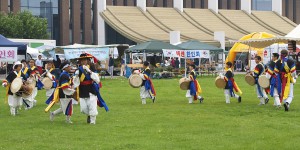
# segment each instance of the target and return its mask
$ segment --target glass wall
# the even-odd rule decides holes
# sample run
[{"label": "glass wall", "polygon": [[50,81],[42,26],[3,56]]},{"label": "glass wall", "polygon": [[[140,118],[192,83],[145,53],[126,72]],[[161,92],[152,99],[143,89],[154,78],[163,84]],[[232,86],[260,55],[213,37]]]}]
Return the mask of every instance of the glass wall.
[{"label": "glass wall", "polygon": [[48,25],[47,30],[51,39],[59,40],[59,25],[58,6],[58,0],[21,0],[21,11],[27,10],[28,11],[29,11],[35,16],[42,18],[46,18],[48,23]]},{"label": "glass wall", "polygon": [[272,11],[272,0],[252,0],[252,10],[267,11]]}]

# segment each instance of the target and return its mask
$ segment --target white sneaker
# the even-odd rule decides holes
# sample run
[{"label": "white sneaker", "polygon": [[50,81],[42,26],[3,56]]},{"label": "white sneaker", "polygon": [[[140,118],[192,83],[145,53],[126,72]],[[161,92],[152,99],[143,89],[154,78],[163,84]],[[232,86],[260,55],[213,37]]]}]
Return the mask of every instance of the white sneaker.
[{"label": "white sneaker", "polygon": [[53,121],[54,119],[54,113],[52,112],[50,112],[50,121]]}]

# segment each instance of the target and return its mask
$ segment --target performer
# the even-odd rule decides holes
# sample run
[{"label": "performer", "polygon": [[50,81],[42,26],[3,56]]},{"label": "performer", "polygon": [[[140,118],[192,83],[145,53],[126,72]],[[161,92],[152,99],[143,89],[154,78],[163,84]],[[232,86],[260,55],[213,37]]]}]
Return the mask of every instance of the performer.
[{"label": "performer", "polygon": [[23,65],[23,66],[22,70],[21,70],[26,77],[26,78],[30,77],[28,75],[28,69],[29,71],[28,65],[26,61],[27,60],[22,59],[24,60],[21,60],[21,62]]},{"label": "performer", "polygon": [[152,99],[153,104],[154,103],[156,98],[156,92],[154,88],[153,84],[150,78],[151,71],[149,67],[149,62],[145,61],[143,64],[143,70],[140,74],[139,72],[140,77],[143,79],[143,82],[140,89],[140,95],[142,102],[142,104],[146,104],[146,98],[148,98]]},{"label": "performer", "polygon": [[10,85],[13,81],[16,78],[21,77],[25,82],[26,78],[22,72],[21,71],[21,70],[23,67],[21,62],[19,61],[18,61],[14,63],[13,67],[13,71],[9,73],[5,80],[3,81],[2,86],[5,87],[6,87],[8,103],[10,107],[10,112],[12,116],[14,116],[18,114],[18,110],[21,105],[22,99],[21,94],[23,93],[18,93],[18,92],[14,94],[11,92]]},{"label": "performer", "polygon": [[288,59],[288,51],[286,50],[282,50],[281,53],[281,59],[277,61],[275,67],[274,72],[277,73],[281,80],[281,85],[278,86],[281,87],[280,99],[281,103],[283,100],[285,111],[289,111],[290,105],[292,103],[293,97],[293,91],[294,83],[296,83],[296,80],[298,77],[296,73],[296,67],[294,61],[290,59]]},{"label": "performer", "polygon": [[51,89],[47,89],[46,92],[46,97],[49,98],[53,93],[57,85],[56,80],[56,72],[55,67],[53,61],[48,61],[47,63],[47,67],[45,71],[45,76],[51,79],[53,84],[52,83],[52,87]]},{"label": "performer", "polygon": [[260,100],[260,101],[259,105],[263,105],[267,104],[269,100],[267,95],[264,89],[265,88],[263,88],[259,85],[258,80],[259,76],[263,74],[265,72],[265,68],[261,61],[261,57],[259,56],[255,56],[255,61],[257,65],[256,66],[253,73],[253,77],[255,78],[256,90],[257,96]]},{"label": "performer", "polygon": [[79,68],[75,73],[75,75],[73,79],[74,84],[74,88],[78,87],[79,85],[79,95],[81,112],[87,115],[87,123],[94,124],[96,124],[96,116],[98,115],[97,106],[104,107],[107,112],[108,108],[105,103],[100,94],[100,90],[99,85],[100,80],[98,74],[93,71],[95,70],[91,70],[91,69],[88,64],[88,59],[90,59],[93,57],[86,55],[88,54],[81,54],[79,59],[81,66],[79,66]]},{"label": "performer", "polygon": [[23,74],[24,73],[26,77],[33,79],[36,83],[36,87],[33,90],[33,92],[31,96],[27,98],[24,98],[23,101],[26,111],[28,109],[34,108],[32,107],[35,106],[37,101],[36,101],[35,97],[37,96],[38,89],[38,85],[40,88],[41,84],[41,80],[40,82],[39,79],[40,75],[38,70],[35,66],[35,62],[34,59],[30,59],[29,63],[29,67],[27,72],[26,70],[28,69],[24,68]]},{"label": "performer", "polygon": [[72,82],[71,78],[69,74],[71,70],[71,67],[69,63],[67,62],[65,62],[61,64],[60,69],[64,71],[60,74],[60,75],[58,83],[58,87],[56,88],[54,93],[50,96],[46,102],[48,104],[49,104],[53,101],[57,103],[60,102],[60,108],[52,112],[50,112],[50,121],[53,121],[55,116],[61,113],[65,113],[63,114],[66,115],[66,122],[72,124],[71,117],[71,116],[73,112],[72,99],[72,95],[73,95],[75,91],[72,87],[71,81]]},{"label": "performer", "polygon": [[230,102],[230,97],[233,97],[238,100],[239,104],[241,101],[242,97],[234,93],[234,90],[239,93],[242,94],[242,92],[239,88],[235,81],[234,80],[234,75],[231,68],[232,68],[232,64],[231,62],[227,62],[226,65],[227,70],[225,74],[225,76],[224,77],[221,73],[220,75],[222,79],[223,78],[226,83],[225,89],[224,90],[225,100],[228,105]]},{"label": "performer", "polygon": [[270,93],[271,97],[274,97],[274,106],[276,106],[278,108],[282,107],[281,106],[280,98],[279,95],[281,92],[281,80],[279,75],[278,75],[274,72],[275,66],[278,60],[279,56],[279,54],[277,53],[273,53],[272,56],[272,61],[271,61],[267,70],[266,73],[267,78],[271,79],[270,80]]},{"label": "performer", "polygon": [[197,76],[194,69],[195,69],[195,65],[194,64],[190,64],[192,65],[189,65],[189,71],[190,69],[189,78],[191,81],[190,80],[189,90],[187,90],[186,96],[188,100],[189,104],[192,104],[194,99],[194,101],[199,100],[201,104],[203,102],[204,98],[199,95],[200,94],[202,93],[202,90],[199,83],[196,79]]}]

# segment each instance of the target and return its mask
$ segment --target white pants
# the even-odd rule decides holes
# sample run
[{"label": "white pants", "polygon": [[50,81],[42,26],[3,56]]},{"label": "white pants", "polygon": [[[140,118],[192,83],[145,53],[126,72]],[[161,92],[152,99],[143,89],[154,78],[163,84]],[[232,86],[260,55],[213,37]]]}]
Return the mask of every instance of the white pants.
[{"label": "white pants", "polygon": [[141,99],[152,98],[151,93],[150,95],[150,91],[145,89],[145,86],[141,86],[140,91],[140,95]]},{"label": "white pants", "polygon": [[123,64],[121,65],[120,76],[123,76],[125,73],[125,65]]},{"label": "white pants", "polygon": [[55,89],[56,88],[50,88],[52,89],[47,89],[46,91],[46,95],[47,99],[52,95]]},{"label": "white pants", "polygon": [[14,107],[15,108],[21,106],[20,104],[22,101],[22,97],[20,97],[14,94],[15,95],[8,95],[8,103],[10,107]]},{"label": "white pants", "polygon": [[[63,114],[64,112],[64,115],[67,109],[67,107],[69,103],[72,99],[70,98],[60,98],[60,106],[62,110]],[[73,110],[72,111],[73,113]]]},{"label": "white pants", "polygon": [[[224,89],[224,91],[225,99],[226,103],[230,103],[230,99],[231,95],[230,93],[230,89]],[[231,97],[233,97],[238,100],[238,99],[240,96],[236,94],[233,94],[235,95]]]},{"label": "white pants", "polygon": [[114,66],[109,66],[108,71],[111,77],[113,77],[113,72]]},{"label": "white pants", "polygon": [[293,85],[295,84],[291,83],[290,84],[290,89],[288,97],[285,99],[283,99],[284,103],[289,102],[287,103],[291,104],[293,100]]},{"label": "white pants", "polygon": [[274,95],[273,93],[274,101],[274,105],[276,106],[280,106],[280,104],[281,106],[280,99],[277,88],[274,88]]},{"label": "white pants", "polygon": [[11,115],[15,116],[18,112],[18,109],[21,105],[22,99],[23,98],[15,95],[15,94],[13,95],[8,95],[8,103],[10,107],[10,111]]},{"label": "white pants", "polygon": [[32,97],[34,101],[36,96],[37,96],[38,90],[36,86],[33,90]]},{"label": "white pants", "polygon": [[264,88],[260,87],[260,90],[263,95],[262,97],[259,93],[258,86],[256,83],[255,88],[256,86],[256,92],[257,96],[260,101],[260,105],[263,104],[264,106],[265,102],[265,99],[269,97],[267,96]]},{"label": "white pants", "polygon": [[[190,104],[193,103],[194,99],[194,96],[190,95],[190,90],[187,90],[186,95],[186,99],[187,97],[188,101]],[[197,99],[198,97],[198,99],[202,98],[202,97],[198,95]]]},{"label": "white pants", "polygon": [[97,106],[97,96],[93,94],[90,93],[90,98],[80,98],[80,104],[81,112],[89,116],[96,116],[98,115]]}]

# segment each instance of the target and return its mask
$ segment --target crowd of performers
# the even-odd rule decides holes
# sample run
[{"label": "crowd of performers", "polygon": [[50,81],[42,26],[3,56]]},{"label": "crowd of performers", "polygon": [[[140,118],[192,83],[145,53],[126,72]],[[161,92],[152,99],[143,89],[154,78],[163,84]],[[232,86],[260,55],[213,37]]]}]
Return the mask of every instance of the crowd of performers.
[{"label": "crowd of performers", "polygon": [[[43,84],[40,79],[47,77],[53,82],[52,87],[46,90],[46,103],[49,106],[44,110],[48,112],[54,104],[60,104],[59,108],[53,111],[50,111],[50,120],[53,121],[56,115],[63,113],[66,117],[66,123],[72,123],[71,118],[73,111],[73,99],[74,99],[80,102],[80,111],[87,116],[87,123],[96,124],[96,117],[98,114],[97,106],[102,107],[107,111],[109,110],[105,102],[101,96],[100,91],[101,83],[98,74],[91,60],[94,57],[88,54],[81,54],[79,58],[78,57],[79,66],[75,73],[70,71],[72,70],[71,66],[68,62],[64,62],[60,67],[61,72],[59,75],[55,72],[55,68],[52,61],[47,62],[47,66],[44,73],[41,75],[34,63],[34,60],[30,60],[28,66],[26,61],[18,61],[14,63],[12,73],[11,71],[3,82],[2,86],[7,88],[7,101],[10,108],[10,112],[12,116],[16,116],[23,105],[26,110],[33,108],[36,104],[36,97],[38,90],[43,89]],[[260,102],[259,105],[266,105],[269,101],[267,94],[274,98],[274,106],[279,108],[283,105],[286,111],[288,111],[293,99],[293,86],[297,78],[294,60],[288,59],[288,50],[282,50],[280,57],[278,53],[272,53],[272,60],[269,66],[265,66],[261,61],[260,55],[255,57],[256,66],[253,72],[251,73],[255,80],[255,87],[257,96]],[[230,97],[235,98],[239,104],[242,100],[241,94],[242,93],[234,79],[234,75],[232,69],[233,64],[227,61],[226,66],[227,70],[219,75],[226,83],[224,90],[225,102],[230,104]],[[149,62],[145,61],[143,64],[143,71],[137,73],[142,78],[143,82],[140,88],[140,96],[142,104],[146,104],[146,99],[149,98],[154,103],[156,99],[156,92],[150,77],[151,72],[149,66]],[[203,104],[204,99],[201,95],[202,91],[200,84],[196,78],[195,65],[190,65],[189,68],[190,72],[188,77],[189,81],[189,86],[185,96],[190,104],[198,101]],[[17,78],[22,79],[24,83],[27,82],[35,83],[30,96],[24,96],[19,92],[13,93],[10,88],[11,83]],[[258,80],[261,75],[266,75],[270,82],[270,88],[262,88],[259,84]]]},{"label": "crowd of performers", "polygon": [[[99,76],[90,60],[95,58],[88,54],[81,54],[78,60],[79,64],[78,68],[74,73],[70,64],[67,62],[62,63],[60,67],[61,73],[57,72],[52,61],[47,62],[44,74],[40,74],[35,64],[33,59],[29,61],[29,67],[25,60],[15,62],[13,66],[13,71],[9,73],[5,80],[3,81],[2,86],[6,88],[6,94],[7,102],[10,108],[10,112],[12,116],[16,116],[23,105],[25,110],[32,109],[36,104],[36,97],[38,90],[42,89],[44,85],[41,80],[44,78],[50,78],[52,87],[46,90],[46,95],[47,99],[45,103],[49,105],[45,110],[47,113],[55,103],[61,106],[56,110],[50,112],[50,120],[53,121],[56,115],[63,113],[66,117],[66,123],[72,123],[71,118],[73,111],[73,105],[74,99],[80,102],[80,111],[87,116],[87,123],[92,124],[96,124],[96,117],[98,114],[97,106],[102,107],[107,111],[109,110],[105,102],[101,96],[100,91],[101,84]],[[13,85],[14,80],[22,80],[19,84],[23,84],[21,90],[18,92],[12,93],[10,85],[14,86],[18,84]],[[29,95],[27,96],[21,93],[25,91],[31,91]],[[13,90],[16,87],[12,87]]]},{"label": "crowd of performers", "polygon": [[[261,57],[256,55],[255,59],[256,65],[253,72],[251,74],[255,80],[255,86],[257,97],[260,100],[259,105],[264,105],[268,103],[269,99],[267,94],[274,98],[274,106],[277,108],[281,108],[283,104],[285,111],[289,111],[289,109],[293,99],[293,88],[297,78],[295,62],[291,59],[288,58],[288,50],[282,50],[280,56],[277,52],[272,54],[272,60],[267,67],[261,61]],[[226,103],[230,103],[230,97],[234,97],[241,103],[241,97],[234,92],[242,93],[235,81],[233,80],[232,64],[231,62],[227,62],[225,67],[229,69],[227,69],[225,75],[221,74],[219,75],[226,81],[226,86],[224,90],[225,99]],[[266,88],[261,87],[258,81],[261,75],[265,75],[270,82],[270,86]]]}]

